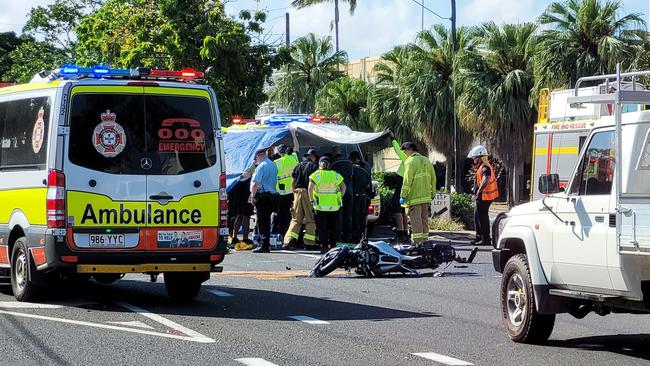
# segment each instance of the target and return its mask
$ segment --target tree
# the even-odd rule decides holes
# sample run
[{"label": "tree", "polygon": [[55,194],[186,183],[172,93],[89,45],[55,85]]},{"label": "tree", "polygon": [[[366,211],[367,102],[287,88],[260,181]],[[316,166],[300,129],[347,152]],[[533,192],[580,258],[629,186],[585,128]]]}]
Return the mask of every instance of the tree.
[{"label": "tree", "polygon": [[[329,2],[334,2],[335,10],[335,17],[334,21],[335,27],[335,48],[336,52],[339,52],[339,0],[295,0],[291,2],[293,6],[299,9],[311,6],[322,3]],[[343,1],[347,1],[349,5],[349,10],[350,14],[354,14],[357,4],[357,0],[340,0]]]},{"label": "tree", "polygon": [[205,72],[206,81],[214,88],[218,96],[222,118],[228,120],[232,114],[254,115],[259,105],[267,99],[263,85],[270,80],[273,69],[278,68],[288,57],[285,51],[273,49],[270,45],[253,43],[252,36],[261,33],[266,13],[242,11],[238,22],[225,13],[223,2],[212,0],[162,0],[158,1],[144,0],[107,0],[101,8],[84,19],[76,29],[78,40],[76,50],[81,64],[92,64],[101,63],[128,68],[140,66],[169,69],[192,68]]},{"label": "tree", "polygon": [[[503,161],[508,170],[512,175],[516,165],[529,159],[532,145],[532,133],[536,115],[534,101],[531,96],[535,83],[533,67],[537,25],[531,23],[515,24],[505,24],[500,28],[492,21],[480,27],[477,33],[478,39],[485,53],[480,66],[475,70],[463,70],[458,77],[464,88],[459,103],[463,123],[477,133],[493,154]],[[509,189],[508,202],[513,203],[512,189]]]},{"label": "tree", "polygon": [[24,41],[20,38],[18,38],[14,32],[5,32],[0,34],[0,82],[5,81],[15,81],[10,79],[5,75],[12,67],[13,63],[10,57],[10,53],[18,47]]},{"label": "tree", "polygon": [[344,76],[344,72],[340,71],[339,67],[347,61],[347,55],[344,51],[334,52],[330,36],[319,39],[312,33],[293,41],[289,61],[282,69],[282,74],[270,93],[271,100],[285,106],[293,113],[310,113],[314,111],[316,95],[327,83],[340,77]]},{"label": "tree", "polygon": [[[470,29],[462,26],[456,33],[457,52],[453,51],[451,33],[443,25],[436,25],[431,29],[419,33],[415,44],[410,45],[412,52],[407,70],[404,74],[405,87],[400,90],[407,94],[402,96],[404,113],[402,117],[420,131],[424,142],[430,150],[435,150],[443,154],[447,160],[446,186],[451,183],[454,151],[454,120],[456,111],[455,100],[460,91],[455,82],[456,70],[462,66],[461,60],[471,59],[470,55],[476,55],[476,42]],[[459,124],[458,129],[459,138],[457,147],[460,155],[467,150],[472,140],[472,134]]]},{"label": "tree", "polygon": [[397,138],[403,141],[411,141],[422,142],[422,133],[410,120],[407,116],[406,107],[409,93],[404,82],[408,74],[411,51],[407,46],[397,46],[382,56],[382,61],[376,64],[374,68],[376,75],[376,83],[371,87],[369,98],[370,124],[375,130],[388,129],[393,130]]},{"label": "tree", "polygon": [[368,103],[369,85],[364,81],[347,77],[343,77],[329,82],[317,93],[316,100],[316,113],[329,117],[332,116],[339,118],[341,123],[355,130],[371,130],[369,123],[368,108]]},{"label": "tree", "polygon": [[67,60],[67,55],[61,50],[46,42],[38,41],[30,37],[21,37],[25,40],[8,55],[11,63],[11,68],[3,75],[3,79],[23,83],[28,82],[39,72],[44,70],[48,71],[58,67]]},{"label": "tree", "polygon": [[552,2],[538,20],[541,25],[551,27],[541,32],[538,51],[535,62],[540,84],[545,87],[570,87],[581,77],[614,72],[616,63],[622,63],[624,68],[629,68],[635,59],[636,47],[646,36],[643,19],[639,13],[628,14],[618,17],[622,10],[622,3],[618,0],[567,0],[563,2]]}]

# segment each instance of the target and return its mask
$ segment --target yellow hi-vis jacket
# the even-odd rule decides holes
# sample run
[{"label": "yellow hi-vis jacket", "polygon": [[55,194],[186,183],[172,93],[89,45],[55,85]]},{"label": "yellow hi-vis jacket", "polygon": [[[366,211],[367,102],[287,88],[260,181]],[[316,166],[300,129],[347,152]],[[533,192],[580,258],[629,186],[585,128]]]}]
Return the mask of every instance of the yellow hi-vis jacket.
[{"label": "yellow hi-vis jacket", "polygon": [[278,172],[276,188],[278,194],[283,195],[292,194],[292,185],[293,181],[292,174],[295,167],[298,163],[297,155],[295,153],[290,155],[285,155],[275,161]]},{"label": "yellow hi-vis jacket", "polygon": [[394,139],[391,140],[392,147],[393,147],[395,152],[400,159],[400,164],[398,168],[397,173],[400,177],[404,177],[404,167],[405,161],[408,157],[401,148],[400,144]]},{"label": "yellow hi-vis jacket", "polygon": [[341,183],[343,183],[343,177],[338,173],[332,170],[319,169],[319,170],[311,174],[309,178],[314,184],[313,194],[314,204],[314,210],[318,211],[333,212],[338,211],[342,206],[342,200]]},{"label": "yellow hi-vis jacket", "polygon": [[426,203],[430,203],[436,188],[436,177],[435,172],[431,163],[427,158],[416,152],[407,158],[404,164],[404,177],[403,184],[400,196],[405,199],[403,206],[406,207]]}]

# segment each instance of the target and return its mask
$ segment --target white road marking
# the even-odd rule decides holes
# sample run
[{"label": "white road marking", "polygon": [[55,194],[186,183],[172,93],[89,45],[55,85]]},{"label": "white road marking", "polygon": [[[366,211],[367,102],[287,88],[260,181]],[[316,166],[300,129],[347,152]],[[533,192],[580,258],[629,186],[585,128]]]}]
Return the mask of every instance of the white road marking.
[{"label": "white road marking", "polygon": [[233,297],[234,295],[224,291],[216,290],[208,290],[208,292],[209,292],[216,296],[221,297]]},{"label": "white road marking", "polygon": [[127,321],[123,322],[108,322],[108,323],[126,326],[139,328],[146,329],[154,329],[154,328],[142,322],[138,321]]},{"label": "white road marking", "polygon": [[61,305],[51,304],[31,303],[27,302],[9,301],[0,301],[0,308],[26,309],[59,309],[65,307]]},{"label": "white road marking", "polygon": [[248,366],[278,366],[278,365],[261,358],[240,358],[234,360]]},{"label": "white road marking", "polygon": [[293,252],[295,251],[285,250],[279,250],[278,252],[289,254],[291,254],[303,256],[307,257],[312,258],[320,259],[321,257],[322,256],[308,254]]},{"label": "white road marking", "polygon": [[150,319],[168,327],[184,334],[202,343],[212,343],[216,341],[203,335],[193,330],[183,326],[159,315],[150,312],[144,309],[138,307],[134,305],[123,302],[116,302],[116,304],[134,312]]},{"label": "white road marking", "polygon": [[10,311],[0,310],[0,314],[5,314],[20,317],[58,322],[62,323],[80,325],[97,328],[123,331],[133,333],[176,339],[202,343],[213,343],[217,341],[203,336],[201,338],[197,337],[176,335],[175,334],[163,333],[141,329],[129,328],[111,325],[80,321],[62,318],[58,318],[38,315],[14,312]]},{"label": "white road marking", "polygon": [[316,325],[323,325],[330,324],[329,322],[317,319],[312,317],[301,315],[297,315],[295,316],[290,316],[289,318],[309,324]]},{"label": "white road marking", "polygon": [[411,353],[416,356],[417,356],[437,362],[443,364],[447,365],[462,366],[466,366],[473,365],[472,363],[457,359],[447,356],[436,353],[430,352],[426,352],[424,353]]}]

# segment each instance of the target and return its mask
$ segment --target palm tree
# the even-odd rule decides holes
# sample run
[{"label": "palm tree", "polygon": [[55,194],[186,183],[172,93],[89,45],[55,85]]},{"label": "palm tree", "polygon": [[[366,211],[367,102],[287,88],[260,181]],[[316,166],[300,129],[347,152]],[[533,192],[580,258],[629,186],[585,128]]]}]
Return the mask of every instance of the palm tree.
[{"label": "palm tree", "polygon": [[338,117],[342,123],[354,130],[370,130],[368,114],[368,103],[369,85],[364,81],[347,77],[344,77],[328,82],[320,92],[316,95],[316,112],[321,115]]},{"label": "palm tree", "polygon": [[339,66],[347,61],[347,55],[344,51],[334,52],[332,48],[332,41],[330,36],[319,39],[312,33],[302,37],[293,42],[289,63],[282,68],[283,75],[279,79],[276,86],[270,92],[270,99],[285,106],[293,113],[309,113],[314,111],[316,95],[328,82],[343,76],[345,72],[339,71]]},{"label": "palm tree", "polygon": [[[337,53],[339,50],[339,0],[294,0],[291,5],[300,9],[314,5],[327,2],[334,2],[335,12],[335,18],[334,22],[335,26],[335,38],[336,42],[335,49]],[[349,6],[349,11],[352,15],[357,5],[357,0],[340,0],[348,2]]]},{"label": "palm tree", "polygon": [[407,74],[411,53],[410,48],[405,46],[397,46],[382,56],[382,61],[376,64],[374,68],[376,75],[376,82],[370,89],[369,101],[370,123],[374,130],[392,129],[398,138],[403,141],[411,141],[422,142],[422,135],[420,130],[411,123],[409,118],[403,118],[406,114],[406,100],[409,93],[405,89],[405,79]]},{"label": "palm tree", "polygon": [[[513,172],[516,164],[529,159],[532,144],[533,126],[536,116],[534,102],[531,94],[536,82],[533,70],[536,25],[531,23],[515,24],[506,24],[500,28],[492,21],[480,27],[477,31],[477,36],[485,53],[480,65],[476,70],[464,70],[458,75],[464,91],[459,101],[459,108],[463,124],[473,129],[487,145],[491,153],[503,161],[509,172]],[[512,202],[512,190],[509,189],[508,202]]]},{"label": "palm tree", "polygon": [[551,3],[539,19],[539,24],[552,27],[542,31],[539,40],[539,50],[535,61],[540,83],[545,87],[570,87],[580,77],[614,72],[616,63],[622,63],[625,68],[630,68],[635,57],[636,47],[645,36],[644,21],[639,13],[627,14],[619,17],[622,10],[622,2],[618,0],[566,0],[562,3],[558,2]]},{"label": "palm tree", "polygon": [[[462,66],[462,60],[471,59],[470,55],[476,54],[476,44],[470,29],[462,27],[456,32],[456,39],[457,51],[454,53],[451,32],[445,27],[441,25],[436,25],[430,30],[426,30],[418,34],[417,43],[410,45],[412,54],[404,77],[405,87],[403,91],[409,94],[404,96],[405,104],[405,114],[404,118],[420,130],[424,141],[430,150],[436,150],[444,155],[447,159],[447,186],[451,183],[454,151],[454,120],[456,111],[455,100],[460,90],[455,86],[455,71]],[[458,149],[460,154],[467,150],[472,140],[471,132],[463,128],[459,128]]]}]

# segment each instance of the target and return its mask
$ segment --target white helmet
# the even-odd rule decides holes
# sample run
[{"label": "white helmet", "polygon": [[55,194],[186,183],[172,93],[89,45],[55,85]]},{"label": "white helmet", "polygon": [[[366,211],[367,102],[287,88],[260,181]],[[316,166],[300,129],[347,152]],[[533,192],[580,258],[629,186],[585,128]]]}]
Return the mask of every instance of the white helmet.
[{"label": "white helmet", "polygon": [[481,156],[487,156],[488,152],[486,148],[482,145],[477,145],[471,149],[468,155],[468,158],[473,158]]}]

